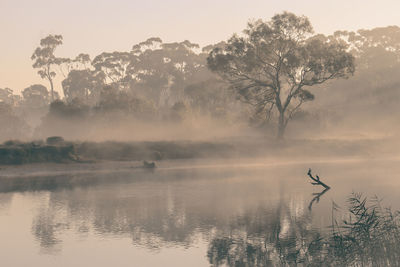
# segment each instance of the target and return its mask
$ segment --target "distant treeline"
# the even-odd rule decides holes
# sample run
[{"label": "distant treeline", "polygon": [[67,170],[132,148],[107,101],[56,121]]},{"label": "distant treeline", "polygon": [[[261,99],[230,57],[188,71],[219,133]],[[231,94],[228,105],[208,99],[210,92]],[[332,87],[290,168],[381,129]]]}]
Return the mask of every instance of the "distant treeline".
[{"label": "distant treeline", "polygon": [[91,60],[88,54],[80,54],[75,59],[58,58],[54,55],[57,39],[61,45],[62,36],[50,35],[41,41],[41,46],[35,52],[35,67],[39,66],[39,74],[53,86],[55,76],[62,75],[63,98],[57,91],[48,90],[44,85],[36,84],[24,89],[21,95],[16,95],[11,88],[0,88],[0,123],[9,127],[0,129],[0,139],[23,138],[32,133],[36,136],[50,128],[58,128],[53,123],[64,124],[68,121],[93,122],[99,118],[103,124],[109,121],[132,119],[141,121],[180,122],[187,116],[198,115],[224,119],[228,113],[237,113],[239,104],[225,82],[209,71],[206,65],[206,59],[211,46],[201,50],[198,45],[186,41],[179,43],[164,43],[158,38],[152,38],[134,46],[130,52],[104,52]]},{"label": "distant treeline", "polygon": [[[52,132],[48,132],[50,128],[74,127],[63,123],[82,121],[86,124],[97,120],[110,121],[131,119],[146,122],[181,122],[187,117],[206,116],[224,121],[235,121],[239,120],[259,126],[267,126],[269,118],[263,113],[258,113],[255,106],[247,105],[246,101],[238,102],[239,96],[228,81],[210,70],[206,62],[211,52],[228,46],[227,41],[201,48],[196,44],[186,41],[174,43],[165,43],[159,38],[151,38],[133,46],[130,51],[103,52],[92,59],[88,54],[80,54],[74,58],[61,58],[56,56],[56,48],[62,44],[63,39],[61,35],[50,35],[42,40],[32,56],[33,66],[41,77],[50,84],[50,88],[40,84],[34,84],[22,90],[22,95],[17,95],[11,88],[0,88],[0,124],[7,127],[0,127],[0,140],[50,136]],[[373,114],[396,111],[400,97],[400,28],[396,26],[389,27],[353,32],[339,31],[326,38],[345,45],[347,49],[356,59],[356,72],[354,77],[321,85],[325,90],[314,91],[311,99],[318,98],[318,106],[297,110],[292,120],[305,121],[310,120],[315,127],[329,120],[336,120],[358,114]],[[54,89],[55,76],[63,78],[62,83],[63,97]]]}]

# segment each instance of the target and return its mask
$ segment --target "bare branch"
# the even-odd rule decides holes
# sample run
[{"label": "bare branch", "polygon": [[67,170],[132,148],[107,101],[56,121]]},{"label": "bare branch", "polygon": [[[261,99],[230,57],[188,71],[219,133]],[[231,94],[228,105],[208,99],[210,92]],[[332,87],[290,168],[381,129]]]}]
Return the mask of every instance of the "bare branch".
[{"label": "bare branch", "polygon": [[304,100],[302,99],[300,99],[300,102],[290,111],[287,119],[285,123],[287,124],[289,120],[291,120],[293,116],[298,110],[300,107],[304,102]]},{"label": "bare branch", "polygon": [[307,172],[308,176],[315,182],[310,182],[314,185],[320,185],[327,189],[330,189],[330,187],[321,181],[318,175],[315,176],[317,177],[313,177],[311,171],[311,169],[309,169],[308,174]]}]

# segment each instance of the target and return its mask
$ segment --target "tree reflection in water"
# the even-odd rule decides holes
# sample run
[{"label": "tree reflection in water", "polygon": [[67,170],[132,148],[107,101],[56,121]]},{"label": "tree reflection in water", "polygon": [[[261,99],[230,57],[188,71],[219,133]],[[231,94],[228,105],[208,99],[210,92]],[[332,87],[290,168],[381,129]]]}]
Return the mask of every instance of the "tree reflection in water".
[{"label": "tree reflection in water", "polygon": [[[304,190],[293,191],[290,187],[277,192],[279,185],[278,179],[264,180],[264,169],[252,171],[254,178],[250,181],[242,178],[248,172],[238,175],[239,179],[232,179],[237,171],[204,171],[204,176],[196,176],[195,172],[180,170],[169,174],[168,180],[164,178],[165,173],[159,172],[152,173],[142,172],[140,178],[134,178],[130,175],[117,174],[113,176],[106,174],[94,177],[84,176],[34,179],[8,179],[0,184],[0,192],[8,192],[9,199],[13,192],[33,192],[44,199],[33,217],[31,232],[45,252],[61,251],[66,232],[85,236],[91,233],[102,236],[129,236],[134,245],[146,250],[157,250],[167,247],[189,247],[196,246],[200,240],[207,242],[208,248],[205,253],[211,265],[248,266],[400,266],[400,231],[398,213],[382,207],[376,198],[369,201],[356,193],[349,198],[349,209],[340,211],[335,204],[332,208],[332,222],[330,228],[322,230],[315,223],[316,216],[321,216],[320,212],[314,214],[311,209],[315,207],[322,196],[326,198],[327,190],[314,195],[307,201],[303,200]],[[324,209],[323,214],[329,218],[331,211]]]},{"label": "tree reflection in water", "polygon": [[[282,203],[279,207],[275,219],[264,218],[261,225],[250,227],[235,225],[228,236],[221,234],[210,242],[208,253],[209,262],[214,266],[226,265],[231,266],[358,266],[400,266],[400,225],[399,212],[393,212],[388,208],[383,208],[377,198],[369,200],[360,194],[353,193],[348,200],[349,206],[345,212],[340,212],[340,215],[348,219],[337,220],[339,207],[333,202],[332,211],[332,224],[329,231],[323,232],[311,229],[311,212],[299,218],[287,216],[289,209]],[[262,231],[254,231],[254,229],[262,229]]]},{"label": "tree reflection in water", "polygon": [[[269,212],[263,212],[259,214],[251,214],[251,217],[257,217],[258,219],[252,222],[243,222],[237,221],[231,225],[231,229],[218,233],[216,237],[210,242],[207,256],[211,264],[215,266],[219,266],[224,264],[230,266],[270,266],[300,263],[306,263],[307,257],[311,251],[316,262],[322,262],[322,258],[316,252],[322,246],[320,233],[312,227],[312,220],[310,212],[305,212],[299,216],[293,215],[290,208],[283,202],[280,202],[274,214]],[[314,247],[310,251],[309,247]]]},{"label": "tree reflection in water", "polygon": [[322,191],[318,193],[313,193],[313,198],[310,202],[308,208],[311,212],[312,208],[312,207],[315,202],[318,203],[320,199],[326,192],[330,190],[331,189],[327,188]]}]

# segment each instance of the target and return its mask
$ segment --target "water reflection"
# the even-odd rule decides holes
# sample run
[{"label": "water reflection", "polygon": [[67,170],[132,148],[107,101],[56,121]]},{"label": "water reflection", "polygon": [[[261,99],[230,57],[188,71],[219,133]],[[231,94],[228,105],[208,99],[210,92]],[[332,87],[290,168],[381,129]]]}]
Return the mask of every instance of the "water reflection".
[{"label": "water reflection", "polygon": [[38,241],[43,252],[48,253],[53,253],[61,250],[60,246],[61,240],[57,236],[57,232],[61,231],[65,225],[61,223],[56,222],[54,216],[55,215],[51,212],[42,211],[37,214],[33,220],[32,225],[32,231]]},{"label": "water reflection", "polygon": [[[50,177],[40,180],[23,183],[19,180],[15,180],[15,184],[7,183],[2,186],[4,192],[17,189],[22,192],[27,192],[41,190],[49,190],[49,198],[38,208],[32,224],[32,232],[45,250],[49,252],[53,246],[56,252],[62,243],[61,235],[66,231],[79,232],[85,231],[94,232],[102,235],[121,236],[130,236],[134,245],[154,250],[167,246],[189,247],[197,243],[199,238],[207,240],[213,238],[213,233],[233,223],[235,218],[241,218],[243,224],[251,220],[256,210],[263,211],[268,214],[267,218],[274,218],[276,212],[265,208],[275,206],[278,199],[282,204],[290,201],[275,191],[280,186],[278,181],[265,183],[265,175],[262,170],[253,172],[253,176],[246,181],[242,179],[242,174],[231,171],[202,171],[201,175],[195,172],[181,170],[177,172],[168,172],[168,182],[163,179],[164,174],[141,173],[140,178],[120,174],[116,177],[105,177],[99,176],[90,178],[72,177],[65,179],[56,176],[52,182]],[[300,195],[295,195],[299,200],[292,209],[297,212],[305,202]],[[88,182],[79,183],[83,180]]]},{"label": "water reflection", "polygon": [[275,266],[279,265],[305,263],[309,262],[309,257],[317,259],[320,257],[312,253],[315,247],[322,246],[318,243],[322,236],[319,231],[313,227],[311,213],[306,211],[298,215],[294,214],[292,209],[288,205],[282,201],[277,207],[271,210],[259,210],[253,214],[248,214],[240,220],[236,220],[224,229],[219,231],[210,243],[207,255],[210,263],[214,266],[226,265],[231,266]]},{"label": "water reflection", "polygon": [[24,202],[32,211],[30,230],[43,253],[57,254],[63,250],[64,243],[72,237],[84,238],[89,235],[97,235],[110,242],[119,237],[129,237],[134,247],[141,249],[142,253],[156,252],[166,248],[193,248],[205,242],[203,255],[212,266],[316,266],[387,265],[400,266],[397,260],[400,250],[400,233],[398,225],[398,214],[380,207],[377,203],[370,205],[360,196],[354,195],[349,210],[332,210],[331,201],[332,195],[340,189],[339,182],[333,186],[329,194],[327,189],[314,194],[301,168],[300,176],[282,167],[268,174],[265,169],[243,170],[176,170],[149,172],[86,175],[82,176],[50,177],[28,180],[24,178],[0,181],[0,191],[9,193],[0,194],[0,200],[10,205],[14,196],[25,196]]},{"label": "water reflection", "polygon": [[321,197],[328,191],[331,189],[329,188],[325,188],[325,189],[318,193],[312,193],[313,197],[308,206],[308,208],[311,212],[312,208],[312,207],[315,202],[317,203],[319,202]]},{"label": "water reflection", "polygon": [[[348,209],[341,215],[346,215],[346,219],[338,222],[338,215],[333,212],[331,230],[327,232],[320,229],[313,229],[311,222],[311,213],[306,213],[300,217],[291,217],[289,209],[284,204],[280,205],[274,218],[264,217],[256,227],[249,224],[234,223],[229,230],[216,236],[210,243],[207,255],[210,263],[214,266],[226,265],[231,266],[360,266],[400,266],[400,219],[399,212],[393,212],[389,209],[381,206],[379,201],[374,199],[368,204],[367,198],[363,198],[361,194],[353,193],[348,199],[349,204]],[[337,211],[338,207],[334,203],[333,210]]]}]

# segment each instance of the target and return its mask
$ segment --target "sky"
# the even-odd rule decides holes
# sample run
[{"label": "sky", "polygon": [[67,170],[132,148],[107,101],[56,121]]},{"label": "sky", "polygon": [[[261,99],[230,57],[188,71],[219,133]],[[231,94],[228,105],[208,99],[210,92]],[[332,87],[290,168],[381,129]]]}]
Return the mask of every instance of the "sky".
[{"label": "sky", "polygon": [[[351,30],[364,29],[394,25],[400,25],[400,0],[394,0],[261,0],[114,0],[0,0],[0,88],[8,87],[18,93],[32,84],[39,83],[49,87],[46,81],[41,79],[33,68],[30,57],[42,38],[50,34],[61,34],[64,38],[64,44],[56,50],[56,55],[62,57],[74,57],[80,53],[88,53],[93,57],[104,51],[129,51],[133,45],[152,37],[159,37],[165,42],[189,40],[202,46],[228,39],[232,34],[241,32],[245,27],[249,19],[261,19],[269,20],[274,14],[287,11],[308,17],[317,33],[330,34],[337,30]],[[59,80],[55,86],[57,91],[62,91]]]}]

